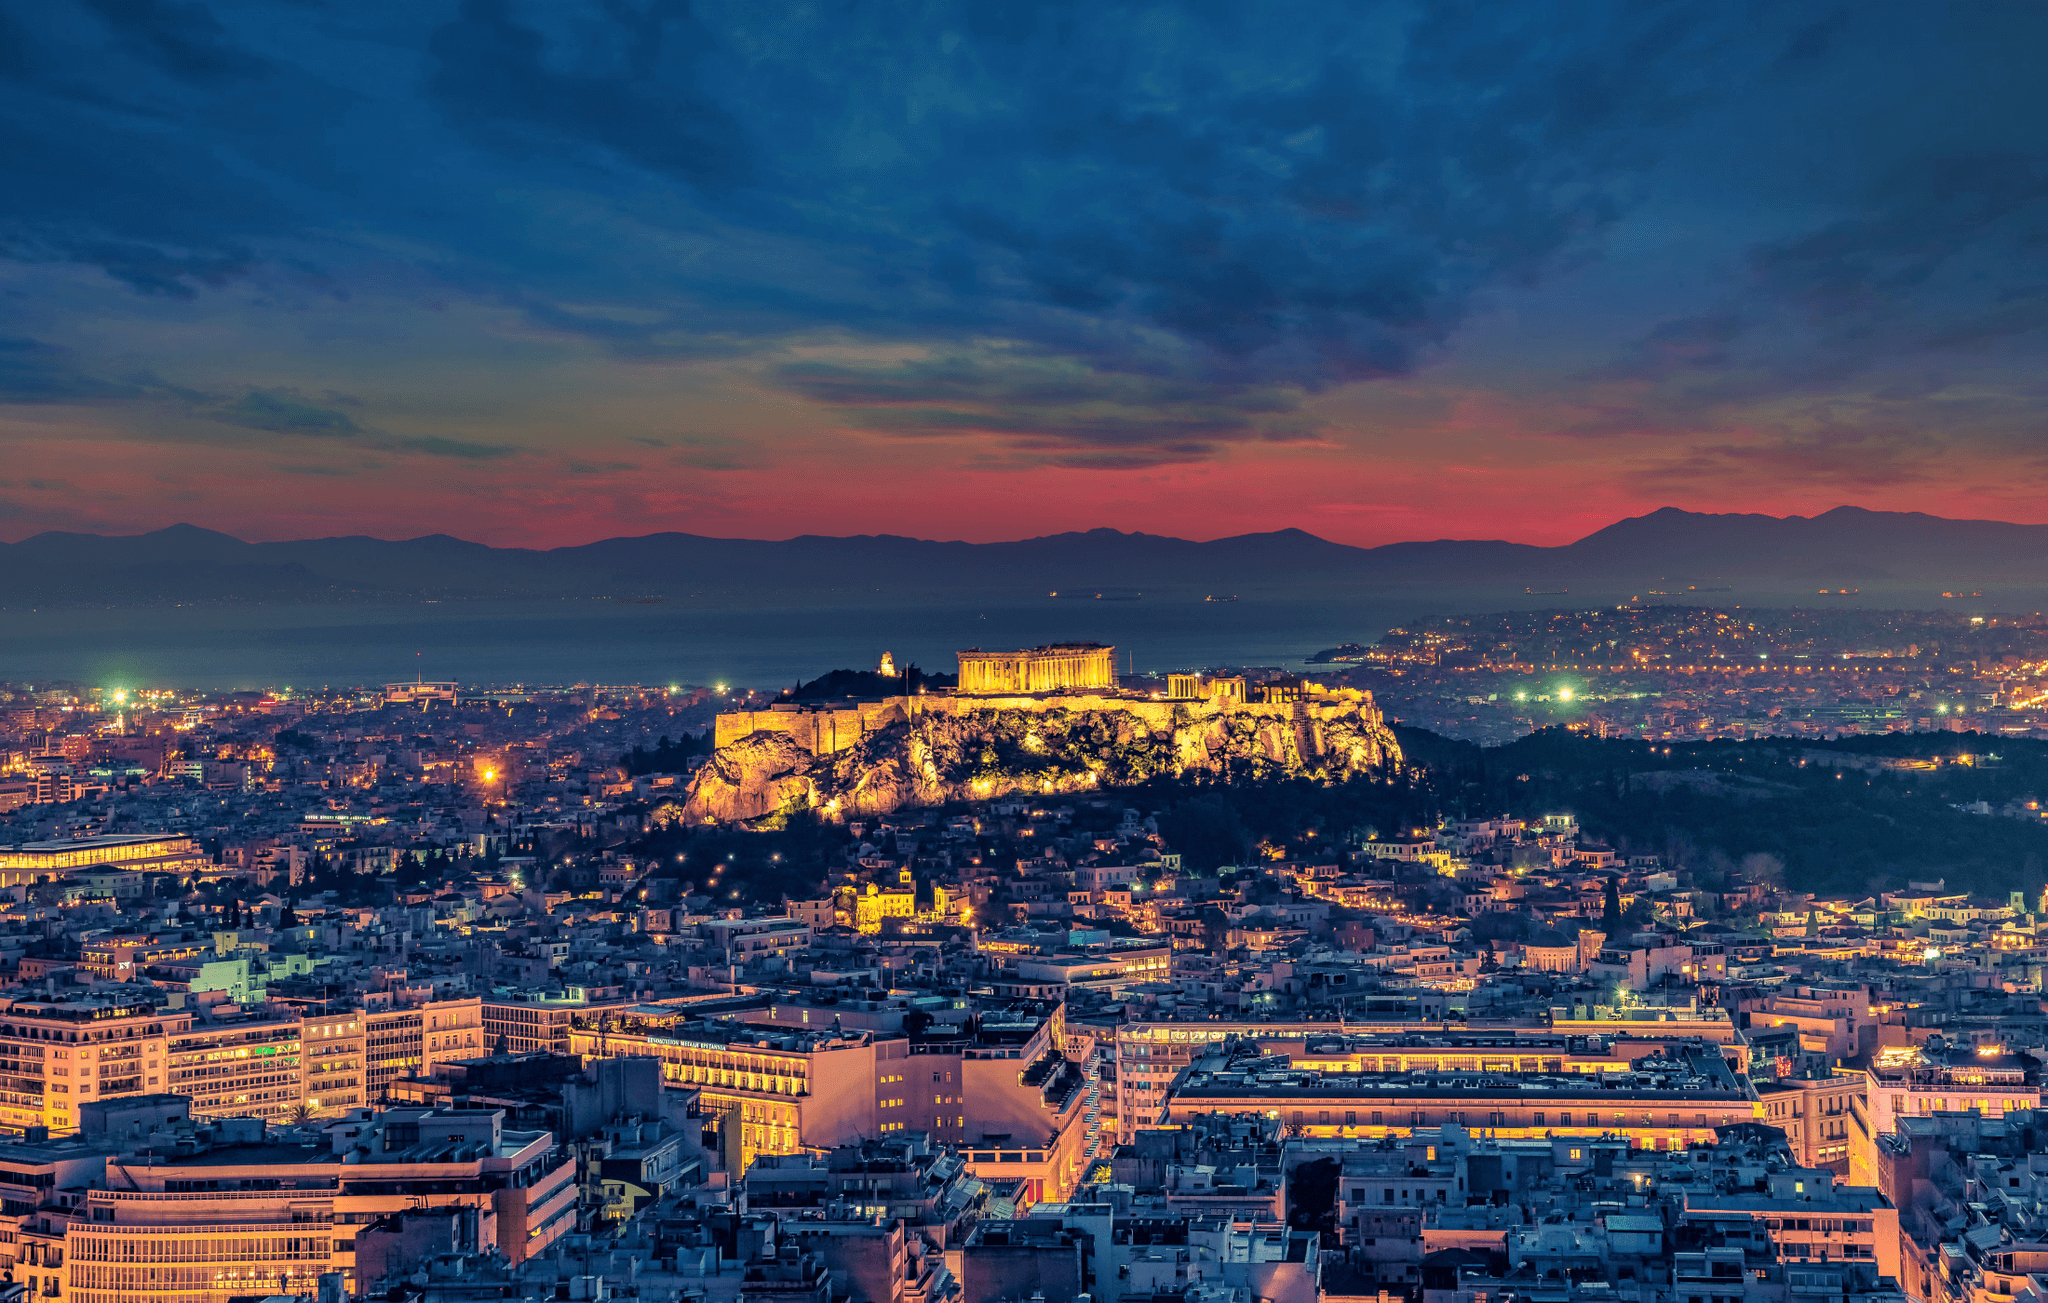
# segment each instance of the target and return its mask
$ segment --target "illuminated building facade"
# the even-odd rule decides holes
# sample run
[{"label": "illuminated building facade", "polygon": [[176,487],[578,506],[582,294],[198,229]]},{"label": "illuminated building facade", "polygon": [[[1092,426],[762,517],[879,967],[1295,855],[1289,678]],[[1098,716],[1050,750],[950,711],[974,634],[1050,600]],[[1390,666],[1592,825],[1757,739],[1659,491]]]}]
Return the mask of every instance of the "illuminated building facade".
[{"label": "illuminated building facade", "polygon": [[52,1136],[70,1135],[79,1125],[75,1104],[164,1091],[166,1047],[171,1038],[189,1032],[193,1015],[137,1000],[92,996],[60,1000],[0,999],[0,1128],[17,1134],[32,1126],[46,1127]]},{"label": "illuminated building facade", "polygon": [[191,1113],[198,1117],[243,1116],[282,1119],[290,1115],[302,1098],[301,1021],[296,1014],[286,1018],[266,1018],[194,1025],[168,1038],[166,1091],[191,1097]]},{"label": "illuminated building facade", "polygon": [[1803,1167],[1826,1167],[1842,1179],[1852,1176],[1852,1151],[1862,1131],[1854,1119],[1863,1100],[1867,1079],[1863,1073],[1838,1069],[1824,1076],[1786,1078],[1757,1084],[1766,1123],[1785,1132],[1791,1153]]},{"label": "illuminated building facade", "polygon": [[147,934],[96,939],[80,946],[78,968],[101,980],[123,982],[132,980],[140,970],[157,965],[214,956],[214,947],[210,937],[205,940],[163,940]]},{"label": "illuminated building facade", "polygon": [[56,880],[76,870],[133,871],[190,875],[211,867],[210,857],[192,838],[179,836],[116,836],[112,835],[0,847],[0,887]]},{"label": "illuminated building facade", "polygon": [[920,1130],[969,1154],[971,1171],[987,1179],[1021,1178],[1031,1199],[1066,1197],[1083,1174],[1091,1151],[1086,1072],[1064,1056],[1065,1035],[1058,1011],[986,1015],[974,1032],[909,1037],[849,1030],[809,1031],[688,1020],[687,1013],[649,1007],[645,1016],[621,1016],[609,1027],[579,1026],[571,1030],[571,1049],[583,1059],[640,1056],[661,1060],[663,1080],[699,1090],[701,1109],[718,1129],[734,1136],[742,1164],[761,1154],[787,1154]]},{"label": "illuminated building facade", "polygon": [[1417,1127],[1456,1125],[1496,1139],[1578,1136],[1622,1136],[1636,1149],[1677,1149],[1714,1139],[1714,1128],[1759,1119],[1760,1106],[1714,1047],[1700,1044],[1645,1058],[1609,1071],[1575,1072],[1548,1066],[1536,1072],[1438,1071],[1426,1069],[1356,1072],[1290,1068],[1284,1059],[1259,1056],[1250,1046],[1239,1044],[1209,1048],[1170,1090],[1160,1120],[1171,1126],[1214,1112],[1261,1112],[1304,1137],[1375,1137],[1407,1135]]},{"label": "illuminated building facade", "polygon": [[301,1098],[314,1115],[357,1107],[368,1103],[365,1086],[365,1020],[361,1010],[349,1009],[345,1011],[304,1015],[300,1029]]},{"label": "illuminated building facade", "polygon": [[1866,1070],[1861,1099],[1850,1099],[1857,1112],[1850,1125],[1852,1146],[1864,1137],[1895,1133],[1899,1118],[1943,1112],[1977,1112],[1990,1119],[2018,1110],[2041,1107],[2041,1063],[2029,1055],[2010,1053],[2002,1046],[1951,1046],[1932,1040],[1919,1047],[1881,1049]]},{"label": "illuminated building facade", "polygon": [[571,987],[557,994],[543,991],[519,992],[482,998],[480,1009],[486,1053],[515,1055],[542,1052],[560,1055],[571,1054],[570,1029],[576,1020],[595,1017],[607,1008],[623,1008],[625,1001],[592,999],[586,988]]},{"label": "illuminated building facade", "polygon": [[1108,690],[1117,686],[1114,662],[1114,647],[1092,643],[1054,644],[1008,652],[986,652],[977,648],[958,652],[958,692],[970,695],[987,695]]},{"label": "illuminated building facade", "polygon": [[391,1083],[405,1077],[429,1075],[436,1063],[490,1053],[485,1040],[481,996],[364,1012],[364,1089],[367,1103],[385,1102]]},{"label": "illuminated building facade", "polygon": [[235,1131],[241,1142],[183,1155],[144,1154],[132,1160],[108,1159],[106,1187],[88,1190],[82,1214],[69,1220],[63,1242],[64,1294],[73,1303],[220,1303],[278,1295],[314,1296],[319,1275],[333,1270],[352,1277],[356,1228],[422,1203],[477,1208],[480,1242],[516,1264],[543,1250],[574,1225],[575,1165],[549,1132],[509,1131],[499,1110],[394,1110],[330,1124],[330,1144],[266,1143],[257,1125]]},{"label": "illuminated building facade", "polygon": [[744,1163],[758,1154],[793,1154],[805,1146],[830,1147],[889,1131],[883,1099],[895,1099],[894,1082],[880,1081],[874,1036],[864,1033],[790,1032],[692,1021],[685,1012],[662,1010],[636,1016],[628,1009],[604,1026],[574,1026],[569,1031],[569,1051],[585,1061],[614,1057],[652,1057],[661,1061],[663,1080],[699,1089],[702,1112],[719,1128],[736,1127]]},{"label": "illuminated building facade", "polygon": [[460,692],[460,684],[448,681],[417,681],[386,684],[382,690],[385,704],[414,704],[425,705],[435,702],[451,705],[458,703]]},{"label": "illuminated building facade", "polygon": [[1291,1069],[1363,1075],[1430,1071],[1512,1076],[1519,1074],[1601,1075],[1632,1071],[1637,1061],[1696,1049],[1718,1055],[1742,1072],[1748,1061],[1726,1016],[1665,1023],[1589,1024],[1583,1033],[1570,1025],[1452,1032],[1400,1022],[1228,1021],[1158,1018],[1119,1024],[1114,1030],[1116,1108],[1121,1138],[1127,1143],[1137,1129],[1155,1124],[1180,1073],[1227,1041],[1242,1040]]}]

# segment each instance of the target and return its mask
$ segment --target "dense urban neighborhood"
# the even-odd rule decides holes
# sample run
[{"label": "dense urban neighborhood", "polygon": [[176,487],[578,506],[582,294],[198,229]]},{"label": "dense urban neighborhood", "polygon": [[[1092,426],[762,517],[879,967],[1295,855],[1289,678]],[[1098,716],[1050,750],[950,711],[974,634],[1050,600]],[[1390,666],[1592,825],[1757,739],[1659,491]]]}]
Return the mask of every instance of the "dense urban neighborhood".
[{"label": "dense urban neighborhood", "polygon": [[[1529,747],[1627,746],[1637,761],[1554,804],[1560,760],[1476,777],[1464,744],[1403,733],[1400,771],[1314,785],[1302,779],[1155,783],[1124,791],[1018,793],[855,818],[794,810],[742,826],[684,818],[716,724],[778,709],[771,695],[726,688],[539,688],[477,692],[423,681],[371,692],[198,694],[13,684],[6,700],[0,837],[0,1256],[14,1301],[243,1303],[278,1296],[989,1303],[1775,1303],[1853,1297],[1988,1303],[2048,1290],[2047,925],[2040,864],[2013,864],[2009,890],[1983,876],[1870,876],[1861,892],[1812,890],[1799,852],[1687,839],[1670,826],[1631,825],[1638,796],[1677,818],[1722,763],[1555,730]],[[1974,781],[1997,764],[1938,736],[1921,756],[1785,752],[1822,798],[1892,782]],[[2037,806],[1953,810],[1958,825],[2048,836]],[[1203,692],[1284,690],[1221,679]]]}]

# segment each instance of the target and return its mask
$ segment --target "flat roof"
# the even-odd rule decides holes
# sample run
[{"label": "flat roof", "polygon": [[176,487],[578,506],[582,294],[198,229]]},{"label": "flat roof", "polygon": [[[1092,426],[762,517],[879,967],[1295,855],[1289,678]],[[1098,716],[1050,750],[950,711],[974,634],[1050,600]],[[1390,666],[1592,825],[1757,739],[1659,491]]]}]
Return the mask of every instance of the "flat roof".
[{"label": "flat roof", "polygon": [[1227,1071],[1193,1073],[1173,1098],[1208,1099],[1318,1095],[1340,1098],[1381,1095],[1446,1097],[1462,1094],[1478,1098],[1524,1095],[1536,1099],[1610,1101],[1619,1098],[1749,1100],[1738,1084],[1709,1074],[1685,1075],[1629,1071],[1577,1074],[1502,1074],[1454,1070],[1431,1070],[1403,1073],[1358,1073],[1305,1070],[1251,1072]]},{"label": "flat roof", "polygon": [[15,852],[55,852],[124,847],[174,841],[192,841],[192,836],[182,833],[103,835],[63,840],[21,843],[0,847],[0,850]]}]

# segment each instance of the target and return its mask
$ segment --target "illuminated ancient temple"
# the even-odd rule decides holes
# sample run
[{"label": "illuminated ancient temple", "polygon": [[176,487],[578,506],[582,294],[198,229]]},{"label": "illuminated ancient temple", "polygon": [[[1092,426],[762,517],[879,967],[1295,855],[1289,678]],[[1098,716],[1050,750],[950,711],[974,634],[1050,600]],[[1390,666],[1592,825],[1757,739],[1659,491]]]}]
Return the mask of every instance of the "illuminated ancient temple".
[{"label": "illuminated ancient temple", "polygon": [[1061,643],[1014,651],[965,650],[958,653],[958,693],[970,695],[1064,692],[1115,689],[1114,647],[1095,643]]}]

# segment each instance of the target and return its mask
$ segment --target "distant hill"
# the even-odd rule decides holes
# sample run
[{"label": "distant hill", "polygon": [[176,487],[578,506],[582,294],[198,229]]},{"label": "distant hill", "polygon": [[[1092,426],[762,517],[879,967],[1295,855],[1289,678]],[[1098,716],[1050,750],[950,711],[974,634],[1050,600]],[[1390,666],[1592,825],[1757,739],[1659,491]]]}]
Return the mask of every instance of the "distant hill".
[{"label": "distant hill", "polygon": [[1201,542],[1104,528],[1001,543],[938,542],[891,535],[745,540],[665,533],[545,550],[491,547],[440,535],[392,541],[358,536],[255,544],[186,524],[130,537],[51,532],[0,547],[0,605],[338,601],[416,597],[607,597],[634,602],[697,598],[866,602],[875,594],[950,590],[1010,595],[1112,588],[1154,594],[1348,592],[1375,588],[1468,586],[1535,590],[1739,586],[1790,595],[1819,588],[1892,590],[1968,589],[1993,584],[2040,586],[2048,556],[2048,527],[1841,507],[1812,518],[1693,513],[1670,508],[1620,521],[1561,548],[1497,541],[1434,540],[1357,549],[1292,529]]}]

